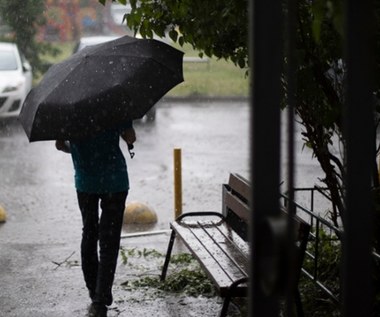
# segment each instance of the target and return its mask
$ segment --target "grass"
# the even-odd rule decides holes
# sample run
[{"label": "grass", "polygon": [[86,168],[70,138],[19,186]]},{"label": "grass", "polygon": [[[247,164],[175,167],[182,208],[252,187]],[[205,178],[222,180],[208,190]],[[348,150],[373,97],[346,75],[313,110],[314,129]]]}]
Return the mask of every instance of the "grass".
[{"label": "grass", "polygon": [[[246,76],[246,71],[241,69],[230,62],[223,60],[219,60],[211,57],[207,63],[196,63],[184,62],[183,68],[184,72],[184,82],[172,89],[166,96],[186,97],[191,96],[221,97],[248,96],[248,79]],[[71,55],[74,47],[74,42],[67,42],[65,43],[56,43],[53,45],[60,49],[61,53],[57,57],[45,56],[44,61],[52,64],[63,60]],[[184,52],[186,57],[194,57],[198,56],[198,52],[192,49],[191,46],[177,47]],[[34,83],[38,83],[41,77],[34,79]]]},{"label": "grass", "polygon": [[185,81],[173,89],[169,94],[173,96],[243,96],[248,96],[248,81],[245,77],[245,72],[232,64],[222,60],[210,59],[208,63],[184,63],[184,77]]},{"label": "grass", "polygon": [[[236,66],[231,62],[214,58],[209,58],[207,63],[192,63],[184,62],[184,77],[185,81],[173,89],[168,95],[177,96],[248,96],[248,79],[246,76],[246,71]],[[185,53],[184,57],[193,57],[198,56],[198,52],[194,50],[188,45],[181,47],[177,46],[177,48]]]}]

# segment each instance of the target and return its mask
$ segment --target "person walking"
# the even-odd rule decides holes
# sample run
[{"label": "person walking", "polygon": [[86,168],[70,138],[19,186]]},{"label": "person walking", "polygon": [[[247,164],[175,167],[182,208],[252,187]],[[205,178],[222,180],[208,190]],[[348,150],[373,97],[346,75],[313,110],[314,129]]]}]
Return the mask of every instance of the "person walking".
[{"label": "person walking", "polygon": [[[71,154],[75,173],[75,181],[78,203],[82,218],[81,263],[84,278],[91,300],[88,313],[88,317],[102,317],[107,316],[107,307],[113,303],[112,289],[119,251],[121,233],[125,204],[129,189],[129,180],[126,161],[120,147],[120,136],[128,145],[129,150],[137,139],[132,122],[128,122],[123,128],[105,131],[85,140],[55,140],[56,149]],[[101,213],[98,211],[100,203]]]}]

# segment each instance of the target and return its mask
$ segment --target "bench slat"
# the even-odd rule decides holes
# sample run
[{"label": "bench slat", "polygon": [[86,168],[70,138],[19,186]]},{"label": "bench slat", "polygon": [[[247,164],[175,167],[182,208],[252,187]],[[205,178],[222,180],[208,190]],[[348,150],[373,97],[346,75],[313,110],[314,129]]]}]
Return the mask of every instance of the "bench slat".
[{"label": "bench slat", "polygon": [[250,223],[250,209],[247,204],[246,204],[240,200],[230,192],[226,191],[224,199],[225,199],[225,204],[227,208],[232,210],[239,218],[243,219],[246,223]]},{"label": "bench slat", "polygon": [[231,259],[232,262],[234,263],[238,270],[236,270],[236,275],[239,276],[242,274],[244,275],[240,277],[247,277],[249,269],[248,258],[249,254],[242,251],[237,246],[242,244],[244,242],[240,239],[240,243],[236,243],[239,237],[239,236],[235,237],[235,241],[231,240],[228,235],[224,234],[225,230],[221,230],[220,228],[224,228],[228,230],[227,226],[221,225],[213,227],[205,226],[204,225],[203,229],[208,236],[215,242],[220,250],[220,255],[221,257],[225,256]]},{"label": "bench slat", "polygon": [[226,236],[232,241],[236,244],[237,247],[248,259],[249,257],[250,252],[248,243],[241,238],[236,232],[229,227],[225,225],[223,226],[219,226],[218,229]]},{"label": "bench slat", "polygon": [[[194,224],[196,223],[175,222],[171,225],[195,257],[196,256],[203,268],[214,282],[220,292],[221,296],[225,296],[232,282],[243,277],[247,277],[247,273],[249,268],[248,261],[248,253],[244,254],[237,249],[235,245],[240,245],[245,243],[237,234],[233,235],[233,241],[228,238],[228,234],[229,230],[224,222],[214,222],[210,221],[206,223],[202,221],[202,223]],[[235,296],[242,296],[246,293],[247,286],[244,284],[237,288]]]},{"label": "bench slat", "polygon": [[240,175],[235,173],[230,175],[228,184],[233,191],[241,196],[247,202],[249,202],[251,198],[251,190],[250,186],[249,181]]},{"label": "bench slat", "polygon": [[[216,227],[212,228],[213,227],[200,227],[198,228],[192,228],[191,231],[195,237],[197,237],[204,247],[214,259],[216,259],[219,265],[225,273],[231,280],[242,278],[247,276],[246,270],[239,265],[238,259],[242,257],[241,253],[226,239],[224,238],[225,241],[219,241],[217,244],[214,239],[217,235],[218,232]],[[212,273],[213,267],[207,269]]]},{"label": "bench slat", "polygon": [[217,284],[227,285],[231,284],[231,280],[226,276],[216,260],[212,257],[210,255],[207,250],[206,250],[198,239],[194,239],[193,234],[189,230],[185,229],[177,223],[173,221],[172,228],[176,231],[178,235],[192,253],[199,261],[203,268],[208,272],[207,267],[214,267],[215,272],[215,276],[219,277],[215,280],[214,275],[209,277]]}]

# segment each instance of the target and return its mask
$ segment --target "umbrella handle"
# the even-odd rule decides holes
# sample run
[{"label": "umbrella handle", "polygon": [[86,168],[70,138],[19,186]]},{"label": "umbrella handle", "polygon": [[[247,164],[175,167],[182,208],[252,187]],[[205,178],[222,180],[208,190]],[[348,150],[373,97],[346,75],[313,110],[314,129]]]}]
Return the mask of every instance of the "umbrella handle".
[{"label": "umbrella handle", "polygon": [[131,158],[132,160],[135,154],[133,151],[132,153],[132,151],[134,147],[134,145],[132,144],[128,144],[128,150]]}]

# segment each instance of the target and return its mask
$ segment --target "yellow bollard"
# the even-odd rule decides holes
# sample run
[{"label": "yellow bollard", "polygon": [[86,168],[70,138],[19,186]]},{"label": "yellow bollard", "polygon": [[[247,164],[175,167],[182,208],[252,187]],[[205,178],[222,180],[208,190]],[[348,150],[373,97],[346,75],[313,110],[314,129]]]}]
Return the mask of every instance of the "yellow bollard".
[{"label": "yellow bollard", "polygon": [[0,204],[0,223],[2,223],[6,222],[7,217],[6,214],[5,210]]},{"label": "yellow bollard", "polygon": [[124,211],[124,218],[123,220],[125,224],[147,224],[156,223],[157,221],[157,215],[153,208],[143,203],[136,201],[132,201],[127,203]]},{"label": "yellow bollard", "polygon": [[182,177],[181,156],[181,149],[177,148],[175,148],[173,153],[174,159],[174,204],[175,218],[176,218],[182,214]]}]

